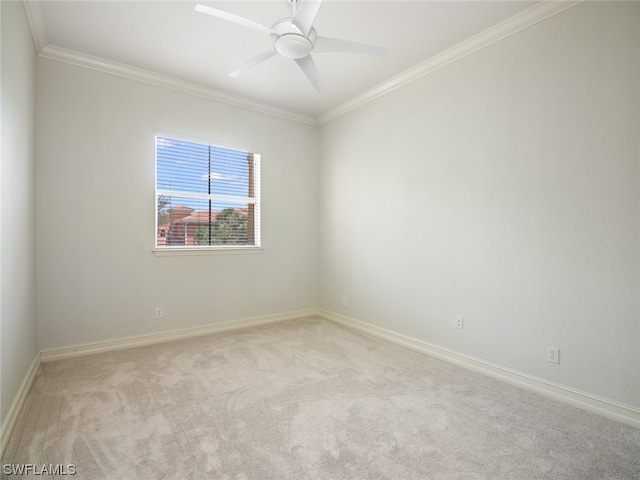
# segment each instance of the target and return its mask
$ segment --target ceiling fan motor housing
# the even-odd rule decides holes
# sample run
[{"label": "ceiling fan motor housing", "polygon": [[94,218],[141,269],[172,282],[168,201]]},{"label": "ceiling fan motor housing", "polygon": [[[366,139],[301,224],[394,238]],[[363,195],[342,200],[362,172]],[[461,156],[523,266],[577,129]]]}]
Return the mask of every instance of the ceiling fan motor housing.
[{"label": "ceiling fan motor housing", "polygon": [[302,31],[292,22],[293,18],[284,18],[275,23],[271,29],[276,33],[272,35],[272,39],[275,50],[281,55],[288,58],[296,59],[305,57],[310,54],[314,47],[317,35],[315,29],[311,28],[309,34],[305,37]]}]

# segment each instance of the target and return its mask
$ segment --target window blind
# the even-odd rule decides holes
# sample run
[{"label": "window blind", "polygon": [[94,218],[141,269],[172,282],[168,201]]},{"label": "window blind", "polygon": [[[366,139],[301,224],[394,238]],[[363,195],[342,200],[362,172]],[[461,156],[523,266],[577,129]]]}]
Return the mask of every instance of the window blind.
[{"label": "window blind", "polygon": [[161,136],[156,136],[156,247],[192,247],[203,247],[260,246],[259,160],[259,155],[255,153],[228,149],[212,145],[202,144]]}]

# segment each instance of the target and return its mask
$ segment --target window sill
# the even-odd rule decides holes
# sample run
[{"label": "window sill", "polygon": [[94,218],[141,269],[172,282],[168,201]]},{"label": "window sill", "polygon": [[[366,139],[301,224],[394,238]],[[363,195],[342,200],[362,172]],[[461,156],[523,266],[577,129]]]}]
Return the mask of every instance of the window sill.
[{"label": "window sill", "polygon": [[260,247],[187,247],[179,247],[175,248],[157,248],[153,249],[154,256],[178,256],[209,255],[245,254],[260,254],[264,249]]}]

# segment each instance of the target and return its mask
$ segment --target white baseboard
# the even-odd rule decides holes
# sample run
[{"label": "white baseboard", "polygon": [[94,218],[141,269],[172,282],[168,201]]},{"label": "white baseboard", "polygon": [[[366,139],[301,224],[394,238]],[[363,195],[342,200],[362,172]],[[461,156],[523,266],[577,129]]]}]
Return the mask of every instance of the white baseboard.
[{"label": "white baseboard", "polygon": [[39,352],[34,358],[30,365],[7,414],[0,428],[0,459],[7,445],[12,432],[29,390],[35,378],[41,363],[41,357]]},{"label": "white baseboard", "polygon": [[257,317],[191,328],[166,331],[155,334],[143,335],[44,350],[38,353],[31,364],[16,396],[0,429],[0,456],[4,451],[28,392],[36,376],[39,366],[43,362],[159,343],[231,330],[302,318],[316,315],[343,325],[432,356],[520,387],[534,391],[556,400],[640,429],[640,409],[602,398],[542,379],[413,338],[358,320],[337,313],[319,309],[305,309],[296,311]]},{"label": "white baseboard", "polygon": [[603,398],[562,385],[553,383],[545,380],[445,348],[419,340],[361,321],[334,312],[318,309],[317,314],[324,318],[346,326],[435,357],[457,365],[532,391],[536,392],[561,402],[611,419],[633,427],[640,428],[640,409]]},{"label": "white baseboard", "polygon": [[200,336],[225,331],[255,326],[316,315],[317,311],[313,308],[289,312],[263,316],[183,329],[170,330],[158,333],[127,337],[50,349],[40,351],[42,362],[87,355],[172,341],[192,337]]},{"label": "white baseboard", "polygon": [[316,309],[304,309],[295,311],[232,321],[184,329],[178,329],[152,334],[129,337],[43,350],[36,355],[29,368],[3,423],[0,428],[0,458],[4,451],[23,405],[27,394],[34,380],[41,363],[61,359],[94,354],[104,352],[160,343],[219,332],[256,326],[317,315]]}]

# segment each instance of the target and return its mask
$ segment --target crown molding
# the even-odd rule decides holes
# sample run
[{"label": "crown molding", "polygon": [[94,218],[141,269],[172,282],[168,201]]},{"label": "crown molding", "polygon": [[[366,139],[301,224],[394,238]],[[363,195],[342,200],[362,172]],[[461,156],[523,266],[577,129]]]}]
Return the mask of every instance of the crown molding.
[{"label": "crown molding", "polygon": [[397,75],[369,90],[343,103],[321,115],[317,119],[317,124],[321,125],[337,118],[369,102],[385,95],[401,87],[481,49],[517,33],[535,24],[560,13],[572,7],[581,3],[586,0],[545,0],[473,36]]},{"label": "crown molding", "polygon": [[42,52],[47,44],[46,37],[46,32],[39,2],[24,0],[23,1],[24,6],[34,41],[35,46],[38,53]]},{"label": "crown molding", "polygon": [[254,100],[151,71],[112,61],[48,44],[41,8],[39,2],[30,0],[23,0],[25,9],[37,52],[42,57],[92,69],[152,84],[223,103],[279,117],[314,126],[318,126],[316,117],[307,115]]},{"label": "crown molding", "polygon": [[40,7],[37,1],[23,0],[37,50],[42,57],[92,69],[171,89],[185,93],[314,126],[319,126],[343,115],[468,55],[482,49],[581,3],[586,0],[544,0],[528,9],[497,24],[426,60],[398,75],[316,117],[304,114],[222,91],[155,72],[47,44],[46,35]]},{"label": "crown molding", "polygon": [[75,51],[55,46],[47,45],[40,52],[41,57],[91,69],[147,83],[219,102],[283,118],[310,125],[317,126],[317,122],[314,117],[253,100],[242,96],[232,94],[155,72],[89,55]]}]

